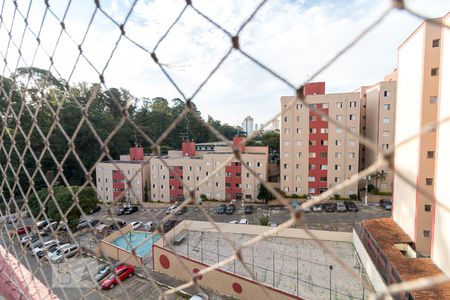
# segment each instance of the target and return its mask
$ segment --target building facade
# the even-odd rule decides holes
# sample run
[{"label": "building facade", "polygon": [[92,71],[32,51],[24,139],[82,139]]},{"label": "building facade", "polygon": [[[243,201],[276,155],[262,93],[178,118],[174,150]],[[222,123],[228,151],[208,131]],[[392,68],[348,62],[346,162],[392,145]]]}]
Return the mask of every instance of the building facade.
[{"label": "building facade", "polygon": [[[359,166],[359,143],[358,139],[345,132],[344,127],[348,128],[353,134],[360,135],[360,93],[325,94],[325,83],[321,82],[305,88],[306,97],[305,101],[323,113],[321,115],[309,109],[293,97],[281,97],[281,110],[285,109],[291,101],[295,101],[294,105],[283,113],[281,117],[280,144],[280,187],[286,194],[309,195],[316,195],[339,183],[357,173]],[[357,194],[359,184],[355,184],[338,192],[343,197],[349,197],[353,194]],[[326,115],[342,125],[337,126],[327,121]]]},{"label": "building facade", "polygon": [[254,119],[250,116],[248,116],[243,120],[242,125],[242,129],[248,134],[246,135],[250,135],[252,134],[255,127],[254,123]]},{"label": "building facade", "polygon": [[[416,30],[398,49],[398,74],[395,141],[396,145],[421,133],[422,128],[428,124],[435,124],[438,118],[439,103],[448,102],[448,98],[438,99],[440,90],[445,93],[446,86],[441,79],[443,50],[441,46],[443,42],[443,30],[438,23],[443,19],[435,19],[434,22],[424,22]],[[437,134],[435,129],[430,132],[426,132],[396,148],[395,159],[395,167],[406,175],[406,180],[398,175],[394,175],[394,197],[393,218],[415,243],[417,252],[427,256],[431,255],[434,218],[434,213],[436,208],[435,197],[435,178],[437,162],[436,157]],[[419,192],[419,189],[426,191],[428,195]]]}]

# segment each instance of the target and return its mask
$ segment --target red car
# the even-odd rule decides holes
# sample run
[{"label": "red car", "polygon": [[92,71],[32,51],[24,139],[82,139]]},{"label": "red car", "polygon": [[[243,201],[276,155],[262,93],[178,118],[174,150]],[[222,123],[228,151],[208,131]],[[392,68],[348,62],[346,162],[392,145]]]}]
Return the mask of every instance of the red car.
[{"label": "red car", "polygon": [[118,284],[118,280],[119,278],[121,282],[127,278],[130,278],[134,272],[134,266],[130,265],[121,265],[115,269],[106,279],[101,282],[101,285],[102,289],[110,289],[114,288],[114,286]]},{"label": "red car", "polygon": [[12,231],[10,232],[10,236],[12,236],[16,234],[21,235],[28,233],[26,232],[31,232],[32,230],[33,229],[29,226],[27,226],[25,227],[20,228],[16,231]]}]

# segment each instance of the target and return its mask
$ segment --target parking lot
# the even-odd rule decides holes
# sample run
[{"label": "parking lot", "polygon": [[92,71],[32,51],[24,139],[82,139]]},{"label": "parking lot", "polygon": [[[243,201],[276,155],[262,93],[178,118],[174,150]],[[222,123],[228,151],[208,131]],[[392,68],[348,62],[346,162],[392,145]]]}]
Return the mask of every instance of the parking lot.
[{"label": "parking lot", "polygon": [[[354,225],[365,219],[391,217],[391,212],[385,210],[379,206],[374,204],[366,206],[358,203],[359,212],[313,212],[305,213],[302,222],[295,226],[302,228],[308,227],[309,229],[335,231],[352,231]],[[269,216],[269,221],[275,223],[279,224],[289,219],[289,211],[285,208],[275,208],[269,209],[262,205],[254,205],[254,212],[251,214],[244,214],[244,206],[238,206],[236,212],[230,215],[217,213],[217,203],[206,203],[202,206],[210,216],[217,222],[223,222],[227,223],[236,220],[238,221],[244,218],[251,224],[259,225],[261,217],[265,215]],[[157,207],[147,203],[143,208],[133,214],[116,216],[116,207],[111,208],[111,217],[107,212],[106,206],[103,206],[101,211],[92,215],[91,218],[99,219],[105,222],[113,222],[113,219],[127,222],[140,221],[144,223],[152,221],[157,223],[166,216],[166,210],[169,205],[164,206],[158,205]],[[193,206],[189,206],[184,214],[180,215],[171,214],[171,219],[182,220],[188,220],[207,221],[206,216],[197,208]]]}]

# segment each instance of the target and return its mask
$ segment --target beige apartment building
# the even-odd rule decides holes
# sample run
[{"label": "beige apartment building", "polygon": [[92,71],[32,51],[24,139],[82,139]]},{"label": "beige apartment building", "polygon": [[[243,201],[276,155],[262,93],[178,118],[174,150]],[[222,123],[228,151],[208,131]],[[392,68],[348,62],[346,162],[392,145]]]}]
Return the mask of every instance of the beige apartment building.
[{"label": "beige apartment building", "polygon": [[[420,133],[422,128],[428,124],[436,124],[440,103],[449,101],[449,97],[439,99],[439,92],[444,93],[450,82],[441,80],[443,50],[442,45],[444,32],[439,24],[431,22],[423,22],[406,40],[398,49],[398,70],[395,143],[398,144]],[[394,175],[394,197],[393,218],[415,243],[416,250],[423,255],[431,255],[432,250],[434,215],[436,211],[435,194],[436,183],[435,178],[437,162],[436,156],[437,132],[433,130],[409,141],[396,149],[395,158],[395,167],[403,173],[412,185],[398,175]],[[427,192],[430,196],[420,193],[416,185]],[[449,154],[444,151],[440,155],[444,156]],[[441,177],[441,180],[448,180],[448,177]],[[435,19],[437,23],[443,19]],[[449,167],[441,164],[441,168]]]},{"label": "beige apartment building", "polygon": [[[345,132],[344,127],[348,128],[353,133],[359,136],[361,115],[360,100],[360,92],[325,94],[325,83],[310,83],[315,86],[310,89],[306,88],[306,102],[342,125],[336,126],[328,122],[326,118],[310,110],[298,100],[291,108],[283,113],[281,117],[280,142],[280,187],[287,195],[296,194],[317,195],[335,185],[357,173],[359,169],[359,143],[358,139]],[[352,194],[358,194],[358,183],[338,192],[341,197],[347,198]],[[280,98],[282,110],[296,97],[284,96]]]},{"label": "beige apartment building", "polygon": [[[256,200],[260,181],[235,159],[225,165],[225,161],[232,155],[232,149],[220,143],[205,143],[196,145],[192,142],[186,142],[182,145],[187,145],[183,151],[169,151],[168,156],[150,159],[151,179],[151,201],[174,202],[187,194],[186,187],[190,192],[196,188],[196,197],[199,201],[202,194],[210,199],[224,200],[241,199],[252,201]],[[261,179],[267,180],[268,172],[268,147],[246,147],[241,147],[241,156],[246,165],[255,171]],[[185,188],[175,174],[184,181]],[[165,164],[171,167],[173,171],[168,169]]]}]

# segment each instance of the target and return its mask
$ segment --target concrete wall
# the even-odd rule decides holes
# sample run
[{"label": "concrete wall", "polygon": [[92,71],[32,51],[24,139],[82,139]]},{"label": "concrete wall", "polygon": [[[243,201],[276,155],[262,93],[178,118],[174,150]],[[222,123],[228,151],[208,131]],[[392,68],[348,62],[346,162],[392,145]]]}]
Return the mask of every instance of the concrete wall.
[{"label": "concrete wall", "polygon": [[[238,275],[233,274],[223,270],[216,269],[198,278],[198,285],[215,290],[225,295],[240,299],[302,299],[295,296],[251,280]],[[193,274],[209,266],[181,255],[176,255],[169,250],[154,244],[153,247],[153,262],[154,270],[168,275],[184,281],[189,281],[193,279]],[[262,285],[266,289],[261,289]],[[188,270],[184,267],[187,266]]]},{"label": "concrete wall", "polygon": [[[450,122],[446,122],[439,126],[437,132],[437,151],[436,162],[435,191],[436,199],[442,202],[434,206],[434,212],[435,220],[433,225],[431,253],[434,261],[447,275],[450,275],[450,235],[448,230],[450,229],[450,192],[449,188],[450,168]],[[440,81],[439,106],[439,121],[450,118],[450,30],[442,27],[441,50],[441,66]],[[443,21],[450,27],[450,14]]]}]

